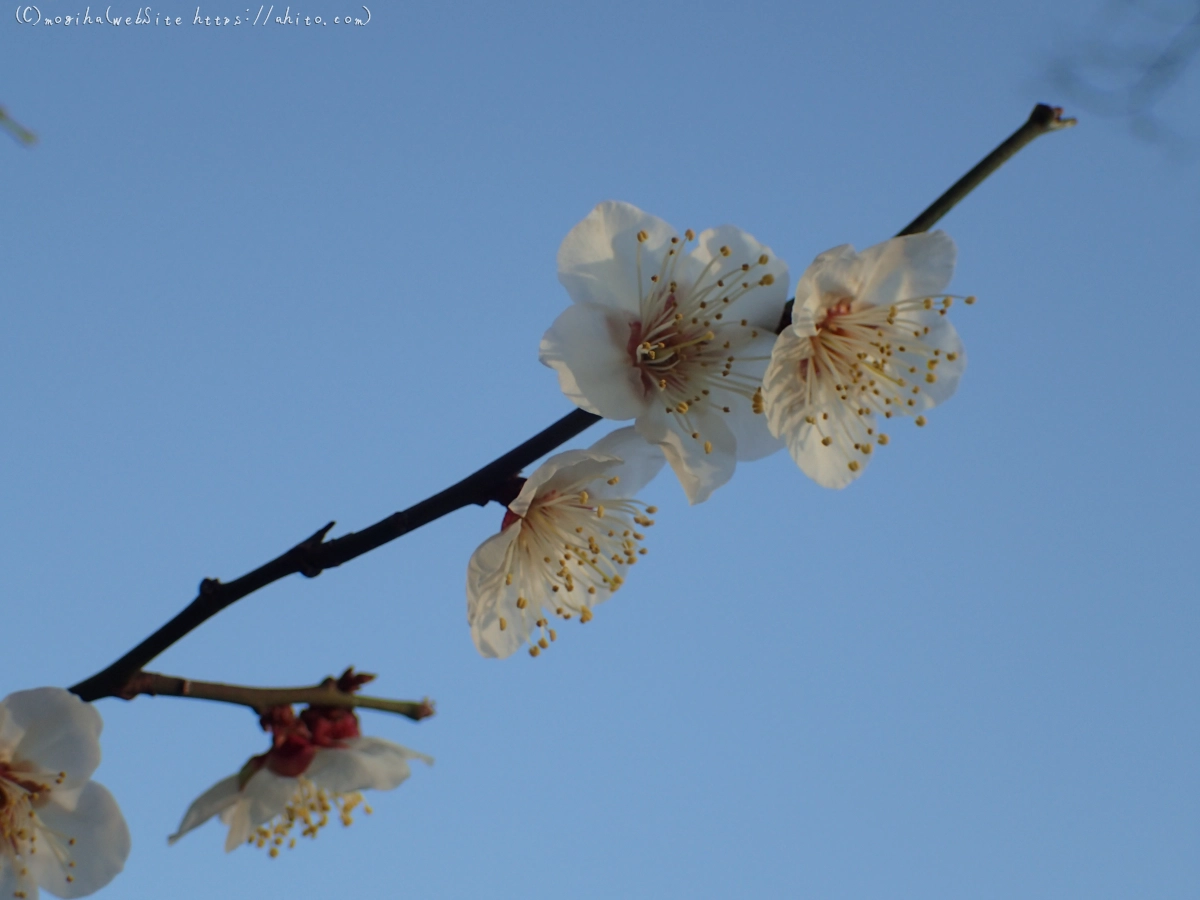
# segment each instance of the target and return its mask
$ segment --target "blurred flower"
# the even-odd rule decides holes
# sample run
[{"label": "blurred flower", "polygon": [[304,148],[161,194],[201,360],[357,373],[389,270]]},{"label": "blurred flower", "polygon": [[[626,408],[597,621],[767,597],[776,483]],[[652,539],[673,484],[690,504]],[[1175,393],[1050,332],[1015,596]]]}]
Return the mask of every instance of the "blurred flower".
[{"label": "blurred flower", "polygon": [[102,758],[98,740],[103,723],[96,709],[65,690],[50,687],[13,693],[0,702],[0,897],[37,898],[41,887],[61,898],[85,896],[107,885],[122,869],[130,849],[130,834],[118,805],[106,788],[89,780]]},{"label": "blurred flower", "polygon": [[[545,333],[540,346],[540,361],[556,370],[561,388],[571,402],[588,411],[615,420],[635,418],[639,434],[661,447],[692,503],[701,502],[732,476],[737,459],[758,459],[780,448],[761,419],[753,414],[750,402],[761,381],[787,294],[788,267],[749,235],[729,225],[706,231],[697,238],[689,229],[682,240],[667,223],[623,202],[602,202],[565,237],[558,254],[559,278],[574,301]],[[695,239],[697,246],[686,254],[685,245]]]},{"label": "blurred flower", "polygon": [[818,255],[797,284],[792,323],[778,336],[764,380],[762,397],[755,404],[765,410],[772,434],[784,438],[792,457],[806,474],[825,487],[842,488],[862,474],[875,446],[888,444],[888,434],[878,432],[877,413],[890,420],[895,414],[916,415],[916,425],[926,424],[921,413],[952,396],[967,362],[961,341],[945,315],[954,298],[942,294],[953,273],[957,248],[944,232],[894,238],[857,253],[847,244]]},{"label": "blurred flower", "polygon": [[645,552],[639,527],[651,527],[654,509],[630,498],[660,471],[665,460],[662,453],[630,427],[614,431],[587,450],[570,450],[551,457],[532,473],[505,513],[500,533],[486,540],[469,561],[467,583],[468,619],[478,652],[487,657],[507,658],[526,641],[531,641],[530,654],[535,656],[557,637],[548,620],[552,614],[566,620],[577,614],[583,623],[592,619],[591,607],[604,600],[624,582],[621,572]]},{"label": "blurred flower", "polygon": [[215,784],[191,804],[170,844],[215,815],[229,827],[225,845],[227,853],[243,843],[253,843],[276,856],[282,845],[295,846],[292,830],[298,826],[302,836],[313,838],[328,823],[330,813],[336,814],[344,826],[352,825],[352,814],[359,805],[369,814],[361,793],[365,789],[391,790],[410,776],[409,760],[418,759],[432,766],[433,758],[383,739],[361,736],[357,717],[351,709],[334,707],[308,707],[297,718],[290,707],[280,706],[267,711],[260,719],[264,728],[272,733],[272,749],[249,760],[240,772]]}]

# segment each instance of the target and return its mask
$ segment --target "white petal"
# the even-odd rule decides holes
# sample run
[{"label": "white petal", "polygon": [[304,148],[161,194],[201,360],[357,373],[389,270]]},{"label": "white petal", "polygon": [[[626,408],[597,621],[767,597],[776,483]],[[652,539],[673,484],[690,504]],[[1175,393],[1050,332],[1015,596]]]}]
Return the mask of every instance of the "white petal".
[{"label": "white petal", "polygon": [[953,274],[956,257],[956,248],[951,238],[943,230],[930,233],[910,235],[889,240],[865,249],[860,255],[864,271],[864,279],[856,299],[861,303],[877,306],[886,306],[898,300],[912,299],[943,293]]},{"label": "white petal", "polygon": [[[909,414],[916,414],[942,403],[954,394],[965,369],[967,355],[956,330],[946,317],[938,315],[935,310],[923,314],[919,319],[930,331],[921,337],[921,342],[928,347],[940,349],[942,354],[934,371],[936,376],[936,382],[917,381],[921,392],[912,398],[917,401],[915,407],[898,407],[899,411]],[[897,350],[893,358],[894,365],[902,371],[913,365],[920,371],[926,371],[927,357]],[[955,358],[949,359],[952,354]]]},{"label": "white petal", "polygon": [[[24,729],[14,721],[4,702],[0,700],[0,761],[11,761],[13,751],[24,733]],[[0,897],[6,896],[0,892]]]},{"label": "white petal", "polygon": [[559,249],[557,261],[560,281],[576,303],[594,303],[639,316],[641,292],[637,278],[638,231],[644,231],[649,238],[641,245],[643,287],[648,287],[650,277],[657,272],[676,232],[665,222],[627,203],[608,201],[600,204],[569,232]]},{"label": "white petal", "polygon": [[592,303],[577,303],[563,311],[541,339],[539,360],[556,371],[561,389],[570,401],[588,412],[617,420],[633,418],[640,413],[646,403],[641,373],[633,364],[629,344],[631,334],[630,313],[617,311]]},{"label": "white petal", "polygon": [[91,704],[85,703],[72,693],[58,688],[47,687],[10,694],[4,701],[14,726],[23,730],[20,740],[12,750],[13,760],[28,762],[44,773],[66,772],[66,777],[62,784],[63,790],[83,785],[99,765],[101,754],[98,740],[102,727],[101,717]]},{"label": "white petal", "polygon": [[603,476],[608,477],[604,473],[617,462],[616,458],[597,453],[591,450],[568,450],[550,457],[529,476],[517,498],[508,506],[516,515],[525,516],[535,499],[555,490],[562,491],[573,485]]},{"label": "white petal", "polygon": [[[620,459],[621,463],[613,463],[588,491],[598,497],[633,497],[660,472],[667,460],[659,447],[646,441],[632,425],[610,433],[591,446],[591,452]],[[617,484],[611,486],[606,482],[613,477],[619,478]]]},{"label": "white petal", "polygon": [[[716,381],[711,400],[714,408],[728,409],[729,413],[722,413],[723,419],[736,439],[736,459],[748,461],[762,459],[782,449],[783,443],[771,434],[764,416],[754,412],[752,399],[737,391],[723,391],[719,389],[720,381]],[[737,348],[732,373],[746,380],[762,381],[776,341],[773,327],[747,340]]]},{"label": "white petal", "polygon": [[239,776],[235,774],[219,782],[200,795],[188,808],[176,832],[168,837],[168,842],[172,844],[179,840],[182,836],[235,804],[241,795],[239,788]]},{"label": "white petal", "polygon": [[[467,612],[472,637],[480,654],[489,658],[506,658],[516,651],[528,636],[528,631],[520,628],[521,618],[511,614],[510,607],[515,604],[514,586],[506,584],[507,556],[522,526],[515,522],[502,532],[488,539],[475,552],[469,560],[466,589],[468,605]],[[506,618],[505,629],[500,627],[500,617]]]},{"label": "white petal", "polygon": [[284,811],[299,789],[299,779],[277,775],[264,767],[254,774],[247,782],[238,801],[221,814],[221,820],[231,826],[225,846],[227,852],[246,842],[251,836],[255,828],[269,821]]},{"label": "white petal", "polygon": [[771,431],[784,439],[793,458],[805,474],[824,487],[833,488],[845,487],[863,473],[875,447],[876,436],[866,431],[875,427],[875,417],[869,413],[860,415],[854,405],[841,400],[829,384],[819,381],[813,385],[810,403],[807,386],[798,374],[799,361],[809,356],[811,345],[808,338],[797,335],[793,329],[787,329],[779,336],[764,382],[764,402]]},{"label": "white petal", "polygon": [[[28,861],[31,872],[42,887],[59,897],[72,898],[92,893],[107,885],[122,870],[131,846],[129,831],[118,805],[107,789],[94,782],[90,782],[82,789],[72,812],[62,809],[52,800],[38,811],[42,823],[66,845],[67,839],[74,839],[74,845],[65,847],[67,859],[75,864],[69,868],[44,846],[41,853],[31,855]],[[73,881],[66,881],[69,874]]]},{"label": "white petal", "polygon": [[229,827],[224,845],[225,852],[229,853],[248,842],[254,832],[254,827],[249,820],[249,803],[244,796],[239,796],[233,806],[227,808],[221,815],[221,821]]},{"label": "white petal", "polygon": [[305,775],[314,783],[332,792],[347,793],[369,789],[392,790],[410,776],[409,760],[418,759],[432,766],[433,758],[378,737],[361,737],[350,741],[345,748],[319,749]]},{"label": "white petal", "polygon": [[[732,315],[749,320],[753,324],[773,331],[777,328],[788,297],[789,273],[786,263],[776,257],[770,248],[760,243],[751,235],[730,224],[701,232],[692,255],[703,267],[715,260],[714,271],[724,273],[748,263],[753,267],[751,273],[756,283],[769,273],[774,283],[756,287],[735,302]],[[768,256],[768,264],[758,266],[758,259],[763,255]],[[720,252],[722,246],[730,248],[730,255],[726,258]]]},{"label": "white petal", "polygon": [[796,312],[803,308],[816,315],[843,297],[857,297],[863,282],[863,262],[851,245],[847,244],[833,248],[818,255],[802,275],[796,287],[793,322],[796,322]]},{"label": "white petal", "polygon": [[[729,481],[736,467],[736,440],[719,413],[700,412],[688,419],[701,437],[693,438],[675,417],[666,415],[659,407],[652,407],[650,412],[637,420],[636,427],[646,439],[659,445],[684,489],[690,504],[697,504],[707,499],[715,489]],[[705,441],[711,443],[710,452],[705,451]]]}]

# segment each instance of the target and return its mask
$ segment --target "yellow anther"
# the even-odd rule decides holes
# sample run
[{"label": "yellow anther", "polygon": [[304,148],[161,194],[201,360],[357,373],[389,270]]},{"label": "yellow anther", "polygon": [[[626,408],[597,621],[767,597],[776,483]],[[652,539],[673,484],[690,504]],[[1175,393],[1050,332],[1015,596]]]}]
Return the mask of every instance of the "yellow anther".
[{"label": "yellow anther", "polygon": [[677,404],[675,408],[678,413],[683,414],[687,412],[689,408],[689,404],[685,401],[682,401]]},{"label": "yellow anther", "polygon": [[928,383],[935,383],[937,379],[936,373],[930,372],[925,376],[925,381]]},{"label": "yellow anther", "polygon": [[766,254],[762,254],[758,259],[758,264],[762,265],[766,265],[769,261],[769,256]]},{"label": "yellow anther", "polygon": [[958,358],[958,354],[954,352],[950,352],[946,354],[946,359],[950,361],[954,361]]},{"label": "yellow anther", "polygon": [[859,470],[860,466],[858,462],[852,459],[848,464],[849,471],[856,472]]},{"label": "yellow anther", "polygon": [[531,646],[528,651],[530,656],[536,658],[540,653],[540,648],[537,646]]},{"label": "yellow anther", "polygon": [[645,511],[650,514],[655,514],[658,512],[657,507],[653,506],[648,506]]},{"label": "yellow anther", "polygon": [[759,284],[763,286],[769,286],[773,284],[775,279],[773,274],[767,273],[760,279]]},{"label": "yellow anther", "polygon": [[507,573],[505,581],[506,586],[510,586],[512,583],[512,573]]},{"label": "yellow anther", "polygon": [[915,423],[918,427],[922,427],[926,425],[926,418],[923,416],[916,416]]},{"label": "yellow anther", "polygon": [[830,446],[833,442],[832,437],[828,436],[824,436],[821,441],[822,445],[826,446]]},{"label": "yellow anther", "polygon": [[724,257],[729,257],[731,254],[731,249],[727,246],[721,246],[719,250],[720,255]]},{"label": "yellow anther", "polygon": [[711,441],[704,441],[704,450],[706,454],[711,454],[712,450],[712,445]]},{"label": "yellow anther", "polygon": [[583,490],[579,495],[581,503],[586,505],[589,499],[589,495],[587,491]]},{"label": "yellow anther", "polygon": [[525,609],[527,605],[527,600],[523,597],[518,597],[516,603],[517,608],[521,610]]},{"label": "yellow anther", "polygon": [[972,295],[965,298],[964,302],[968,305],[973,305],[976,301],[976,296]]},{"label": "yellow anther", "polygon": [[619,482],[620,478],[619,476],[614,476],[607,480],[608,485],[615,485]]},{"label": "yellow anther", "polygon": [[542,649],[548,649],[548,643],[547,639],[543,637],[538,640],[538,646]]},{"label": "yellow anther", "polygon": [[602,504],[596,507],[596,513],[599,518],[603,518],[605,514],[605,508]]},{"label": "yellow anther", "polygon": [[646,231],[642,230],[637,233],[637,238],[638,242],[646,242],[648,239],[648,235]]},{"label": "yellow anther", "polygon": [[580,619],[581,623],[585,623],[591,620],[593,617],[592,613],[589,607],[585,606],[580,609]]},{"label": "yellow anther", "polygon": [[689,228],[685,232],[685,236],[686,240],[690,241],[695,239],[695,234],[693,230]]},{"label": "yellow anther", "polygon": [[887,445],[889,441],[888,435],[881,433],[878,438],[878,445]]},{"label": "yellow anther", "polygon": [[507,630],[507,620],[503,617],[499,617],[499,627],[501,631]]}]

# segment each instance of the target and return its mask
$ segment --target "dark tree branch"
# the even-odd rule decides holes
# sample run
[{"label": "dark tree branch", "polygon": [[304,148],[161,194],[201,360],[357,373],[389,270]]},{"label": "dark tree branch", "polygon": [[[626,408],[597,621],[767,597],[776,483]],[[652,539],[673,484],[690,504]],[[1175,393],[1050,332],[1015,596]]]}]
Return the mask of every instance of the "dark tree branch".
[{"label": "dark tree branch", "polygon": [[227,583],[208,578],[201,582],[199,594],[183,611],[107,668],[69,689],[87,702],[110,696],[122,696],[128,681],[155,657],[217,613],[238,600],[275,581],[296,573],[312,578],[325,569],[336,567],[469,504],[486,505],[500,490],[506,496],[513,478],[525,467],[571,439],[599,420],[598,416],[576,409],[538,434],[451,487],[407,509],[394,514],[366,528],[329,541],[323,540],[334,523],[330,523],[286,552],[244,576]]},{"label": "dark tree branch", "polygon": [[[87,702],[110,696],[133,696],[141,692],[139,678],[161,686],[165,677],[140,672],[147,663],[212,616],[238,600],[275,581],[296,573],[311,577],[349,561],[456,510],[472,504],[485,505],[490,501],[511,502],[521,470],[599,421],[598,416],[577,409],[527,441],[442,492],[361,530],[326,542],[332,522],[275,559],[230,583],[207,578],[201,582],[199,594],[183,611],[111,665],[69,689]],[[900,232],[899,236],[927,230],[1001,165],[1039,135],[1073,125],[1076,120],[1061,118],[1062,109],[1038,104],[1027,122]],[[780,329],[789,321],[792,302],[788,302]]]}]

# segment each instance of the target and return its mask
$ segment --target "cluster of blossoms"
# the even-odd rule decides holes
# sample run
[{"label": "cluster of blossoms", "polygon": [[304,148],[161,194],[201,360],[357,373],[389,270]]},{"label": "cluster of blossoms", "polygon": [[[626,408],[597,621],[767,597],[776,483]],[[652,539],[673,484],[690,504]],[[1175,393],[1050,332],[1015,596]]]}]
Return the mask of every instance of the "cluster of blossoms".
[{"label": "cluster of blossoms", "polygon": [[559,278],[573,301],[541,338],[540,361],[555,370],[563,393],[579,408],[608,419],[635,421],[586,450],[557,454],[534,471],[506,512],[499,533],[484,543],[470,559],[467,582],[468,618],[476,647],[486,657],[507,657],[527,641],[534,657],[556,638],[552,618],[590,620],[592,607],[622,584],[621,568],[635,562],[649,510],[632,498],[667,462],[692,503],[702,502],[732,477],[737,461],[760,459],[785,446],[802,471],[823,487],[842,488],[862,474],[876,447],[889,443],[878,420],[905,414],[924,426],[923,412],[953,395],[967,361],[960,339],[945,315],[955,298],[944,293],[955,264],[955,244],[942,231],[895,238],[857,253],[847,244],[818,255],[798,281],[790,322],[781,322],[788,294],[788,268],[769,248],[733,226],[680,234],[666,223],[626,203],[603,202],[569,232],[558,252]]},{"label": "cluster of blossoms", "polygon": [[297,716],[289,705],[267,710],[260,718],[261,727],[272,735],[272,746],[267,752],[251,757],[239,772],[215,784],[192,803],[177,830],[168,840],[172,843],[216,815],[229,828],[224,846],[227,852],[247,843],[266,849],[273,858],[282,846],[294,847],[296,829],[304,837],[315,838],[334,813],[344,826],[351,825],[353,811],[362,804],[365,813],[372,810],[363,801],[362,790],[391,790],[410,777],[409,760],[418,759],[432,766],[433,758],[383,739],[361,736],[357,715],[348,708],[309,706]]},{"label": "cluster of blossoms", "polygon": [[[895,238],[857,253],[847,244],[818,255],[797,283],[790,321],[781,321],[788,295],[789,269],[769,248],[732,225],[684,235],[627,203],[601,203],[565,237],[558,254],[559,277],[573,301],[542,337],[539,358],[556,372],[562,392],[581,409],[612,420],[634,420],[588,448],[555,454],[531,473],[505,511],[499,533],[485,541],[469,560],[466,588],[471,635],[482,656],[504,658],[525,645],[536,658],[558,638],[552,622],[592,619],[594,607],[622,586],[627,570],[648,552],[642,543],[657,511],[634,496],[669,464],[691,504],[703,502],[732,477],[738,461],[760,459],[785,446],[801,470],[823,487],[842,488],[862,474],[876,447],[890,442],[879,421],[908,415],[924,426],[924,412],[953,395],[966,363],[963,347],[946,314],[956,298],[945,293],[955,265],[955,244],[942,232]],[[92,706],[64,690],[45,688],[11,694],[0,703],[0,897],[36,898],[40,888],[70,899],[102,888],[122,869],[130,847],[128,830],[112,795],[89,778],[99,763],[101,719]],[[334,815],[346,826],[364,803],[362,790],[392,790],[410,776],[409,761],[433,759],[383,739],[363,736],[352,708],[313,705],[296,714],[290,706],[273,706],[259,717],[272,745],[192,802],[171,842],[216,816],[227,826],[226,851],[250,843],[275,856],[299,836],[315,837]],[[329,687],[351,694],[372,677],[347,672]]]}]

